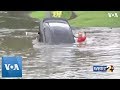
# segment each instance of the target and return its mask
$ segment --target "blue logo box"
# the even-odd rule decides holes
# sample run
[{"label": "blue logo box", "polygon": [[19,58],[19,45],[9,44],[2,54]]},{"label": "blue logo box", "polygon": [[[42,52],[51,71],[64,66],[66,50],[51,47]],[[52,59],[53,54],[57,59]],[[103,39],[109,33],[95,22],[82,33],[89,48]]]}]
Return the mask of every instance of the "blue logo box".
[{"label": "blue logo box", "polygon": [[2,77],[22,77],[22,57],[20,56],[3,56],[2,59]]},{"label": "blue logo box", "polygon": [[93,71],[96,72],[106,72],[107,70],[107,66],[93,66]]}]

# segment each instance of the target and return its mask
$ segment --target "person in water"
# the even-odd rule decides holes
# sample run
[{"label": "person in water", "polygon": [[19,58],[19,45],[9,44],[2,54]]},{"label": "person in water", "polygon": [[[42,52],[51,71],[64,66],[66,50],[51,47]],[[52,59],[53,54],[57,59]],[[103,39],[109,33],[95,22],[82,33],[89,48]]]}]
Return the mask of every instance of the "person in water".
[{"label": "person in water", "polygon": [[82,33],[80,32],[78,32],[77,42],[80,46],[84,41],[85,43],[86,37],[86,32]]}]

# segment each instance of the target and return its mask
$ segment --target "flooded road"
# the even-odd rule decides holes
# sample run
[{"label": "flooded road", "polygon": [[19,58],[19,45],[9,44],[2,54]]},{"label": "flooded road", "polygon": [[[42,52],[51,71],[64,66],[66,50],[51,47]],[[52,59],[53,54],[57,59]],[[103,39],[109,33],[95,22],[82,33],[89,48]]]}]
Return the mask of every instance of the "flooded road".
[{"label": "flooded road", "polygon": [[[72,31],[75,33],[79,31],[86,31],[87,33],[87,40],[86,44],[82,45],[81,47],[77,47],[76,44],[66,45],[44,45],[43,43],[39,43],[37,39],[38,33],[37,35],[39,22],[29,17],[28,14],[30,12],[1,12],[0,15],[0,58],[4,55],[21,55],[23,59],[22,64],[23,62],[23,79],[116,79],[120,78],[120,28],[94,27],[77,29]],[[112,72],[93,72],[93,66],[95,65],[113,65],[115,70]],[[1,66],[0,69],[0,78],[2,78],[1,75]],[[0,60],[0,64],[1,64],[1,60]]]}]

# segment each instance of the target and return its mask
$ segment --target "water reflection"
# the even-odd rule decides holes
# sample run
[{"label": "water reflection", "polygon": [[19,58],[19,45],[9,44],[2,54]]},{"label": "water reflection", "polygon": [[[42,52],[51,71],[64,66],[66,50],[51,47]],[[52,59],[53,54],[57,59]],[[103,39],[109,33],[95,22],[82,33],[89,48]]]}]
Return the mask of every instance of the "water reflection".
[{"label": "water reflection", "polygon": [[7,28],[12,29],[10,28],[14,29],[25,28],[23,29],[27,28],[28,29],[33,28],[37,25],[39,24],[33,20],[35,19],[32,19],[27,15],[31,12],[29,11],[9,11],[6,13],[0,13],[0,28]]}]

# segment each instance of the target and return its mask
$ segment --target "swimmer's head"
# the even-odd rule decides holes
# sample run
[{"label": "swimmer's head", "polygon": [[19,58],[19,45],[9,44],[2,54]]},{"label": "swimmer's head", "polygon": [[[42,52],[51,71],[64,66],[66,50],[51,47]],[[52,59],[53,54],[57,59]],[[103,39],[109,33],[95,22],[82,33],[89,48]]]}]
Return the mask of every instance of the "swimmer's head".
[{"label": "swimmer's head", "polygon": [[78,32],[78,36],[86,36],[86,32]]},{"label": "swimmer's head", "polygon": [[78,36],[82,36],[82,33],[80,32],[78,32]]}]

